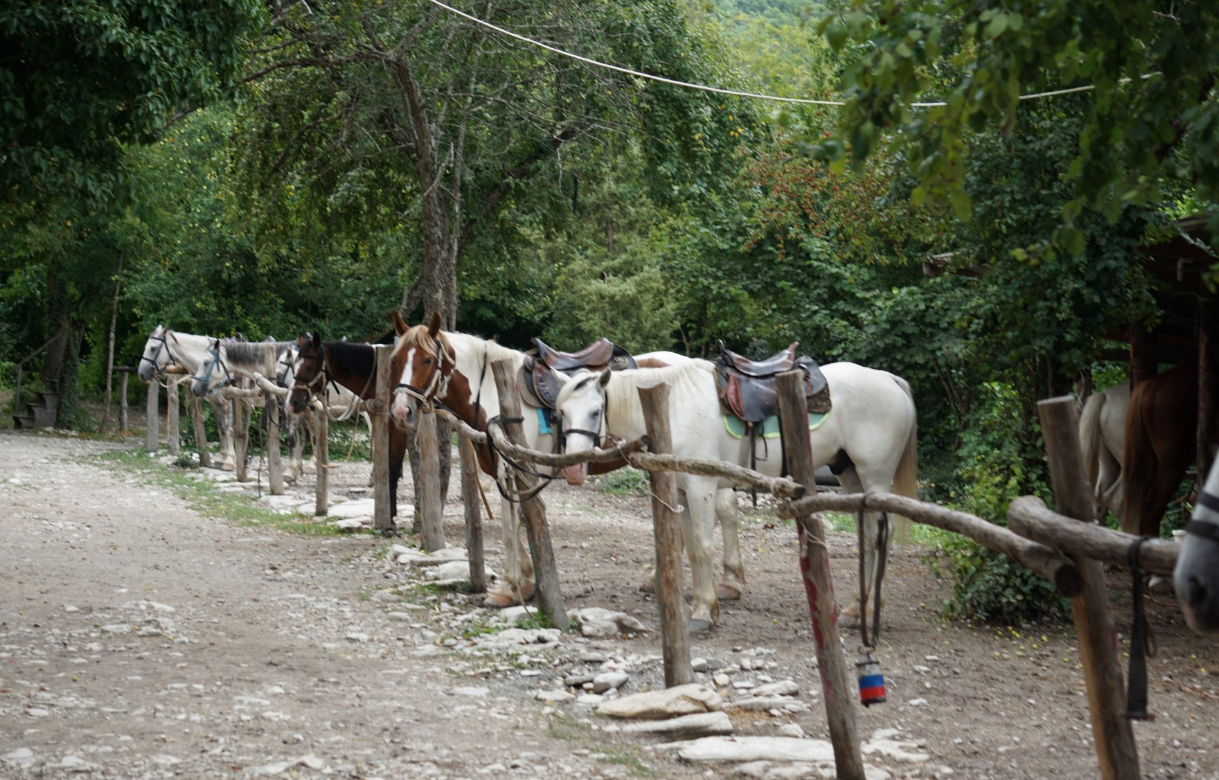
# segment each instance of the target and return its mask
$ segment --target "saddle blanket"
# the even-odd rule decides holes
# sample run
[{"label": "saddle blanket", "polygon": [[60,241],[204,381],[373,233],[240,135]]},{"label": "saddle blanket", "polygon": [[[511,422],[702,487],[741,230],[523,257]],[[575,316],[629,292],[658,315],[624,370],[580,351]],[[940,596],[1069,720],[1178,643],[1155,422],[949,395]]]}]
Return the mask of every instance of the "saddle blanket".
[{"label": "saddle blanket", "polygon": [[[722,414],[725,428],[728,434],[737,439],[743,439],[746,435],[746,423],[734,415],[728,414]],[[779,418],[776,414],[765,419],[761,425],[761,436],[768,439],[779,438],[781,434]],[[808,415],[809,431],[815,431],[828,419],[829,413],[810,413]]]},{"label": "saddle blanket", "polygon": [[538,407],[535,409],[538,418],[539,434],[544,435],[548,435],[552,434],[552,429],[550,423],[550,415],[549,410]]}]

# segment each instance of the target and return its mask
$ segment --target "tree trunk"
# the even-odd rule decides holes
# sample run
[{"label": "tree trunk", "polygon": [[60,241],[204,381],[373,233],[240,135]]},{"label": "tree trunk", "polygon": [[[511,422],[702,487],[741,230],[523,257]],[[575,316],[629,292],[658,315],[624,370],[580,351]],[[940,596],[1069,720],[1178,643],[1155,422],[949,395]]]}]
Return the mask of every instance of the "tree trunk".
[{"label": "tree trunk", "polygon": [[56,339],[47,349],[41,375],[44,385],[58,386],[62,376],[71,325],[69,307],[66,300],[66,291],[62,289],[59,277],[59,265],[57,261],[51,263],[47,273],[47,299],[48,311],[47,330],[48,334],[54,333]]}]

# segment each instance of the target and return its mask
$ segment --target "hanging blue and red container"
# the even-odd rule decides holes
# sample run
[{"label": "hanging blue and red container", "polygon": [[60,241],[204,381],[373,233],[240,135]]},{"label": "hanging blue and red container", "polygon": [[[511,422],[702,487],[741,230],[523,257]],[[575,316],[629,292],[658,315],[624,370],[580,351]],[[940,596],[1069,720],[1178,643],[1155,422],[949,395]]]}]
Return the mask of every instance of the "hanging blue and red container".
[{"label": "hanging blue and red container", "polygon": [[884,680],[879,663],[871,652],[866,652],[857,665],[857,673],[859,685],[861,702],[865,707],[874,704],[885,703],[886,695]]}]

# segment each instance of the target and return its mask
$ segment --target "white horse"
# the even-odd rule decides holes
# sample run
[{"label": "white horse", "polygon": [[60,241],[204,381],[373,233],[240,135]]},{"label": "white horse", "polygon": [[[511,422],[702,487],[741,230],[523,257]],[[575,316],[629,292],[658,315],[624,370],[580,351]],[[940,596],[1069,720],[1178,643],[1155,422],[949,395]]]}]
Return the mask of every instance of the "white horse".
[{"label": "white horse", "polygon": [[[142,381],[152,381],[171,366],[181,366],[193,375],[207,356],[207,352],[215,340],[208,336],[180,333],[158,325],[147,339],[138,368],[138,375]],[[232,432],[232,419],[228,404],[218,396],[208,399],[213,411],[219,433],[221,462],[220,468],[230,470],[235,469],[235,454]]]},{"label": "white horse", "polygon": [[[727,431],[722,416],[713,364],[700,359],[684,365],[648,371],[580,372],[567,380],[556,402],[566,433],[566,450],[575,451],[592,448],[591,436],[580,431],[598,431],[630,440],[645,433],[645,423],[637,388],[663,381],[671,385],[668,414],[675,455],[750,465],[750,437],[737,438]],[[836,363],[821,367],[830,389],[834,409],[810,435],[815,466],[831,465],[846,491],[891,491],[910,496],[915,495],[917,464],[915,405],[907,382],[892,374],[848,363]],[[691,631],[707,628],[718,619],[718,603],[712,581],[712,535],[716,490],[731,486],[726,480],[675,472],[682,505],[682,527],[692,572],[693,589]],[[870,594],[876,571],[879,513],[868,512],[864,517],[865,594]],[[777,446],[764,458],[758,453],[756,469],[771,476],[780,476],[782,458]],[[844,612],[859,614],[857,601]]]},{"label": "white horse", "polygon": [[1203,489],[1198,495],[1198,500],[1191,519],[1186,526],[1186,533],[1174,571],[1174,583],[1179,603],[1192,630],[1202,635],[1219,637],[1219,461],[1210,470]]},{"label": "white horse", "polygon": [[1085,403],[1079,422],[1079,432],[1086,471],[1093,486],[1094,514],[1101,521],[1108,510],[1119,518],[1122,495],[1122,468],[1124,449],[1126,414],[1131,392],[1130,382],[1126,381],[1091,395]]},{"label": "white horse", "polygon": [[[467,378],[472,398],[466,399],[491,419],[499,414],[499,401],[491,364],[500,360],[512,361],[514,374],[521,368],[526,354],[501,345],[494,341],[467,334],[446,331],[442,333],[452,349],[456,365],[453,371]],[[513,604],[518,594],[527,600],[534,592],[533,562],[523,542],[522,529],[507,500],[502,500],[500,518],[505,554],[505,586],[492,589],[486,599],[487,606],[504,607]],[[737,536],[735,496],[731,490],[722,490],[714,499],[724,535],[724,577],[720,584],[721,598],[739,598],[745,582]],[[552,451],[556,444],[553,432],[543,418],[536,410],[525,406],[522,425],[527,447],[542,451]],[[404,394],[396,394],[390,412],[401,423],[409,423],[414,415],[413,400]],[[692,359],[673,353],[658,353],[636,356],[636,360],[687,361]],[[408,358],[399,381],[401,385],[418,386],[412,374],[413,360]],[[408,326],[396,323],[401,338]],[[554,473],[538,466],[540,473]]]},{"label": "white horse", "polygon": [[[277,382],[280,368],[285,366],[281,386],[290,387],[294,380],[297,351],[295,341],[234,342],[224,343],[217,340],[212,345],[192,380],[191,389],[196,396],[204,397],[240,377],[252,379],[255,374],[265,374],[265,346],[269,343],[275,346]],[[285,427],[288,431],[290,458],[284,474],[286,481],[295,482],[302,470],[302,455],[308,429],[306,413],[299,414],[293,413],[285,395],[279,402],[285,413]],[[353,413],[358,400],[350,390],[331,382],[326,386],[326,406],[338,415],[337,419],[346,420]],[[368,423],[371,432],[371,424],[367,413],[359,412]],[[316,449],[312,458],[313,471],[316,471]]]}]

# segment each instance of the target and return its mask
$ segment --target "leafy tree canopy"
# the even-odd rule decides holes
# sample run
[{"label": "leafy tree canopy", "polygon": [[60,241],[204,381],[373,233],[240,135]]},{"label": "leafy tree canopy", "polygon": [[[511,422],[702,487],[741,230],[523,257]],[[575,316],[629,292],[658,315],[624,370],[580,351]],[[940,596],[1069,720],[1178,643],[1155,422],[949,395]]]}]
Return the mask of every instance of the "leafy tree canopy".
[{"label": "leafy tree canopy", "polygon": [[[850,51],[856,59],[845,73],[846,102],[834,137],[815,145],[817,155],[842,162],[848,153],[860,162],[885,142],[904,153],[919,180],[911,199],[950,203],[960,218],[970,218],[966,160],[974,133],[991,126],[1006,134],[1019,122],[1020,95],[1080,86],[1093,86],[1067,175],[1073,187],[1057,238],[1074,252],[1082,251],[1083,234],[1074,225],[1084,208],[1097,209],[1114,223],[1126,205],[1159,205],[1169,190],[1192,185],[1203,200],[1219,200],[1219,101],[1214,90],[1219,67],[1219,5],[1202,2],[1161,3],[1154,0],[1015,0],[950,3],[933,0],[850,0],[822,19],[819,28],[834,48]],[[923,108],[912,105],[920,101],[942,101],[947,105]]]},{"label": "leafy tree canopy", "polygon": [[65,195],[77,191],[97,199],[120,193],[116,169],[121,160],[123,143],[146,142],[177,112],[204,103],[228,91],[244,55],[243,35],[254,29],[263,5],[256,0],[66,0],[50,3],[40,0],[8,0],[0,6],[0,155],[0,191],[26,198],[32,193]]}]

